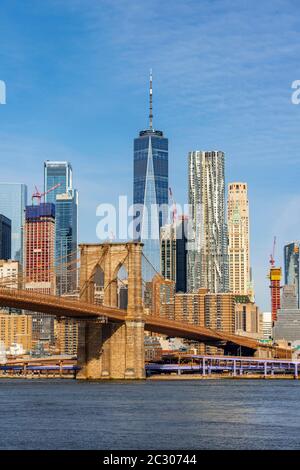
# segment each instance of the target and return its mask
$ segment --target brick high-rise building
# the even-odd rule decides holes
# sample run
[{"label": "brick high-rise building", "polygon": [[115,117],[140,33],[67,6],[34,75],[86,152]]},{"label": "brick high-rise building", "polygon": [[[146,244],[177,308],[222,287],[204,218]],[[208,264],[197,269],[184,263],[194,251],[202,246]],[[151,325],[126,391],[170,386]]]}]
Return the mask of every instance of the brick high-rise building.
[{"label": "brick high-rise building", "polygon": [[[36,206],[26,206],[24,234],[24,246],[25,288],[46,294],[55,294],[54,251],[55,253],[55,206],[51,203],[42,203]],[[48,344],[54,344],[55,340],[54,333],[54,317],[41,313],[37,313],[33,315],[33,341],[43,341]]]},{"label": "brick high-rise building", "polygon": [[229,288],[232,293],[239,295],[252,295],[251,281],[250,276],[250,251],[249,228],[249,209],[247,187],[247,183],[235,182],[228,185],[228,195],[227,218],[229,246],[228,248],[229,254]]},{"label": "brick high-rise building", "polygon": [[51,203],[41,203],[39,206],[26,206],[25,223],[25,231],[24,235],[25,243],[25,247],[24,251],[25,255],[24,263],[25,269],[25,283],[26,289],[37,290],[42,293],[55,294],[54,256],[55,236],[55,206]]},{"label": "brick high-rise building", "polygon": [[[151,305],[152,315],[157,316],[184,323],[188,323],[208,328],[233,334],[235,333],[235,296],[231,293],[210,293],[206,288],[200,288],[197,292],[183,293],[175,293],[175,282],[164,279],[160,276],[155,276],[152,282],[152,300]],[[215,346],[206,345],[199,343],[197,347],[200,353],[214,354],[223,352]]]},{"label": "brick high-rise building", "polygon": [[28,315],[10,314],[0,311],[0,340],[4,345],[6,349],[11,347],[13,344],[17,344],[22,345],[25,352],[30,350],[32,346],[32,317]]},{"label": "brick high-rise building", "polygon": [[250,300],[249,296],[237,295],[235,298],[235,333],[239,335],[247,336],[259,339],[261,336],[261,314],[258,307],[255,303]]}]

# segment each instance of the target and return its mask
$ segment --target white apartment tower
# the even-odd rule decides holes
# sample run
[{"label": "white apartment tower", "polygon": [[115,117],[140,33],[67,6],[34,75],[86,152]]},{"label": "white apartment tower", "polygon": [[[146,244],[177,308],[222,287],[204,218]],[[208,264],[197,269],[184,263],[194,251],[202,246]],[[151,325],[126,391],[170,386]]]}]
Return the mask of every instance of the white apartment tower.
[{"label": "white apartment tower", "polygon": [[234,182],[228,184],[228,200],[227,219],[229,243],[229,285],[230,291],[236,294],[247,295],[252,295],[250,263],[250,250],[249,227],[249,209],[247,184],[243,182]]},{"label": "white apartment tower", "polygon": [[189,195],[191,230],[188,245],[188,291],[192,292],[202,288],[207,288],[211,293],[228,292],[228,243],[225,204],[225,157],[222,151],[191,151],[188,156],[189,166]]}]

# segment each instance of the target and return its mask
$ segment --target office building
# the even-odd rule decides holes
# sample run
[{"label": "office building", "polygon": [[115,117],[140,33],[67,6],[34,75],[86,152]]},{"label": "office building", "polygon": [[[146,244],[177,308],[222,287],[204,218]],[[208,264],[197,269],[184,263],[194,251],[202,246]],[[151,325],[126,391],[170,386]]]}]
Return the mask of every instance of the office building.
[{"label": "office building", "polygon": [[32,347],[32,318],[30,315],[8,314],[5,312],[0,312],[0,343],[2,342],[7,350],[14,345],[22,345],[24,352],[29,352]]},{"label": "office building", "polygon": [[25,268],[26,288],[32,290],[37,290],[42,293],[55,294],[54,255],[55,227],[55,208],[54,204],[48,203],[42,203],[37,206],[26,206],[25,231],[24,235],[25,241]]},{"label": "office building", "polygon": [[261,314],[258,307],[255,303],[250,300],[249,296],[237,295],[235,297],[235,332],[237,335],[241,335],[250,337],[258,339],[261,337]]},{"label": "office building", "polygon": [[132,236],[140,240],[144,243],[143,253],[150,263],[143,262],[143,277],[145,281],[151,280],[155,272],[160,272],[160,228],[167,222],[168,208],[168,139],[164,136],[162,131],[153,129],[152,98],[152,73],[150,76],[150,101],[149,128],[140,132],[138,137],[134,140],[134,171],[133,200],[136,210],[136,216],[139,217],[140,222],[137,226],[137,233]]},{"label": "office building", "polygon": [[4,216],[5,215],[0,214],[0,259],[5,260],[7,260],[11,258],[11,220]]},{"label": "office building", "polygon": [[189,323],[204,327],[231,333],[235,333],[235,296],[231,293],[221,293],[217,294],[211,293],[206,289],[200,289],[196,292],[188,293],[175,292],[175,282],[164,279],[158,275],[152,280],[152,300],[151,307],[152,315],[158,316],[185,323]]},{"label": "office building", "polygon": [[290,310],[279,309],[277,313],[277,319],[274,324],[273,331],[273,338],[276,343],[283,340],[289,343],[300,342],[300,309],[288,309]]},{"label": "office building", "polygon": [[[69,193],[73,188],[73,178],[72,167],[70,163],[66,161],[48,161],[50,160],[44,162],[44,192],[48,194],[45,195],[45,202],[56,204],[56,195],[61,194]],[[55,188],[52,190],[50,189]]]},{"label": "office building", "polygon": [[250,248],[249,225],[249,208],[247,188],[247,183],[235,182],[237,183],[229,183],[228,188],[227,222],[228,228],[228,250],[229,272],[229,290],[235,294],[244,295],[252,294],[250,274]]},{"label": "office building", "polygon": [[186,235],[187,231],[187,220],[184,216],[173,222],[172,224],[167,224],[161,228],[160,244],[161,246],[160,250],[161,254],[161,273],[164,278],[175,281],[176,288],[176,292],[186,292],[187,288],[187,239]]},{"label": "office building", "polygon": [[296,290],[297,302],[297,307],[300,308],[300,292],[299,263],[300,261],[299,256],[299,252],[300,242],[293,242],[284,246],[284,281],[286,285],[294,285]]},{"label": "office building", "polygon": [[219,151],[194,151],[189,153],[188,159],[189,163],[189,201],[191,213],[192,236],[188,243],[188,291],[193,292],[202,287],[213,293],[227,292],[229,287],[228,282],[228,241],[225,208],[225,160],[224,153]]},{"label": "office building", "polygon": [[[24,249],[25,283],[25,288],[31,290],[45,294],[55,294],[54,250],[55,242],[55,206],[51,203],[42,203],[38,206],[26,206],[24,237],[25,245]],[[46,344],[54,344],[55,339],[54,330],[54,319],[51,315],[47,315],[42,313],[36,313],[32,315],[33,319],[32,326],[34,342],[43,342]]]},{"label": "office building", "polygon": [[272,330],[273,321],[272,320],[272,312],[263,312],[261,318],[261,330],[262,334],[261,335],[263,340],[271,340],[273,335]]},{"label": "office building", "polygon": [[22,273],[20,268],[20,264],[18,261],[10,260],[0,260],[0,283],[6,286],[11,288],[18,289],[21,285],[21,279]]},{"label": "office building", "polygon": [[69,319],[63,319],[65,320],[56,321],[56,343],[60,354],[67,355],[73,355],[71,356],[77,355],[78,337],[78,324],[75,320]]},{"label": "office building", "polygon": [[71,163],[64,161],[46,161],[44,164],[44,183],[45,201],[55,204],[56,213],[55,240],[55,256],[56,278],[56,291],[57,295],[62,295],[74,292],[77,287],[77,276],[76,267],[78,235],[78,192],[73,187],[73,175]]},{"label": "office building", "polygon": [[57,295],[61,295],[75,291],[77,286],[77,220],[78,196],[77,191],[70,190],[69,193],[59,194],[56,197],[56,238],[55,243],[56,265],[56,291]]},{"label": "office building", "polygon": [[281,309],[297,309],[298,307],[298,300],[296,292],[296,287],[293,283],[292,285],[284,285],[281,290],[282,290],[281,295]]},{"label": "office building", "polygon": [[23,260],[23,233],[22,228],[24,224],[25,209],[27,202],[27,187],[25,184],[13,183],[0,183],[0,214],[2,214],[11,221],[11,258],[20,262]]}]

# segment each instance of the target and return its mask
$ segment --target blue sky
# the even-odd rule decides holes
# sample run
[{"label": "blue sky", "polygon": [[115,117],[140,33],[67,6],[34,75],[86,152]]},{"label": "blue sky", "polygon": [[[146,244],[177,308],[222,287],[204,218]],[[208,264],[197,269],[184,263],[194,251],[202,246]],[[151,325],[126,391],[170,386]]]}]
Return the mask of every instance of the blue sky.
[{"label": "blue sky", "polygon": [[31,194],[34,183],[42,188],[44,159],[69,159],[73,165],[75,182],[80,194],[80,241],[96,241],[96,206],[103,202],[116,202],[119,194],[132,195],[132,178],[133,170],[132,141],[140,129],[147,127],[148,101],[147,93],[149,68],[153,67],[154,83],[154,126],[164,131],[169,140],[170,183],[177,201],[182,204],[187,201],[187,154],[189,150],[223,150],[226,155],[226,182],[241,180],[248,182],[251,216],[251,254],[257,300],[262,309],[269,310],[269,298],[267,274],[273,236],[277,236],[277,261],[282,262],[282,249],[285,242],[300,238],[300,197],[299,180],[300,106],[291,104],[292,82],[300,77],[300,5],[298,0],[183,0],[25,0],[2,0],[0,8],[0,78],[7,84],[7,104],[0,107],[0,131],[1,181],[18,181],[27,183]]}]

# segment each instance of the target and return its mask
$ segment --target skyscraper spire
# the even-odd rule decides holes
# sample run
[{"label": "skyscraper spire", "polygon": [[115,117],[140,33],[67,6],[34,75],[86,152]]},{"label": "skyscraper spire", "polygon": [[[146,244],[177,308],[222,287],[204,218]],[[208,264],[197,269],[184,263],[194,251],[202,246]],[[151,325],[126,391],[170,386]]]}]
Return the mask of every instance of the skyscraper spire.
[{"label": "skyscraper spire", "polygon": [[150,100],[149,113],[149,127],[151,131],[153,128],[153,116],[152,99],[152,69],[150,69],[150,83],[149,96]]}]

